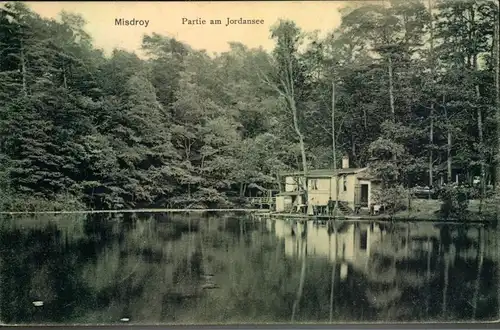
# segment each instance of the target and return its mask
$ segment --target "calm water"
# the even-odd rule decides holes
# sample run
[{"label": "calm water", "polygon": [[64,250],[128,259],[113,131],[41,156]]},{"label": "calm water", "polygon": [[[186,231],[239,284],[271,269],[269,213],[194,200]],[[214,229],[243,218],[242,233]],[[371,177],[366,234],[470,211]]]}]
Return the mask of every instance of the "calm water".
[{"label": "calm water", "polygon": [[419,223],[397,225],[363,222],[338,223],[336,234],[323,225],[310,222],[307,227],[284,220],[257,220],[244,216],[178,216],[161,214],[123,215],[104,215],[100,214],[24,218],[14,217],[0,220],[0,313],[2,322],[9,323],[114,323],[128,321],[132,323],[229,323],[290,322],[293,316],[295,322],[398,321],[492,320],[498,317],[496,229],[475,225],[462,226]]}]

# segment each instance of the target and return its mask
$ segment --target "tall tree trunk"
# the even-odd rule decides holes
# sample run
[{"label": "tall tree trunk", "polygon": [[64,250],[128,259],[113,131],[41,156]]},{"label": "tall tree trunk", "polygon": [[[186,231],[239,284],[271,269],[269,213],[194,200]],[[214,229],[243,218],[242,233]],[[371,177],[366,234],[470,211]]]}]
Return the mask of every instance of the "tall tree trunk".
[{"label": "tall tree trunk", "polygon": [[307,193],[307,175],[308,171],[307,166],[307,161],[305,149],[304,137],[299,127],[297,109],[295,103],[295,101],[292,101],[291,104],[292,112],[293,116],[294,128],[295,131],[299,140],[299,144],[301,152],[302,164],[304,176],[306,179],[303,184],[306,191]]},{"label": "tall tree trunk", "polygon": [[281,84],[276,84],[270,81],[266,76],[262,77],[263,81],[277,92],[285,99],[292,113],[293,127],[298,139],[301,153],[303,173],[304,181],[302,185],[303,186],[306,202],[308,199],[308,188],[307,190],[308,182],[308,171],[306,153],[304,140],[304,136],[300,129],[298,112],[297,107],[297,103],[295,97],[294,82],[293,55],[289,53],[284,64],[286,64],[286,78],[281,81]]},{"label": "tall tree trunk", "polygon": [[447,184],[451,183],[452,177],[452,157],[451,153],[452,145],[451,122],[450,117],[449,119],[446,104],[445,96],[443,94],[443,105],[445,114],[447,130],[447,144],[446,148],[447,158]]},{"label": "tall tree trunk", "polygon": [[[430,119],[429,142],[429,188],[433,186],[433,157],[434,123],[434,99],[430,106],[430,114],[429,119]],[[433,13],[432,14],[433,6],[433,1],[429,0],[428,2],[430,17],[430,57],[431,79],[431,83],[434,87],[435,68],[434,59],[434,36]],[[428,198],[431,199],[431,193],[429,189],[429,194]]]},{"label": "tall tree trunk", "polygon": [[485,192],[485,177],[486,179],[485,171],[484,150],[483,131],[483,127],[482,110],[479,104],[480,100],[480,92],[479,87],[480,86],[476,85],[476,95],[478,104],[477,105],[477,124],[478,128],[479,146],[480,168],[480,199],[479,212],[481,212],[483,204]]},{"label": "tall tree trunk", "polygon": [[336,141],[335,118],[335,81],[332,80],[332,111],[331,115],[332,135],[332,141],[333,163],[333,167],[335,175],[335,206],[333,215],[335,219],[337,215],[338,205],[339,181],[339,177],[337,171],[336,145]]},{"label": "tall tree trunk", "polygon": [[[429,161],[428,165],[429,175],[429,187],[430,189],[433,185],[433,150],[434,128],[434,103],[432,103],[430,109],[430,117],[429,115],[430,121],[429,142]],[[428,198],[431,199],[431,193],[429,190],[429,193]]]},{"label": "tall tree trunk", "polygon": [[393,67],[392,58],[390,54],[389,53],[388,60],[388,65],[389,85],[389,91],[390,105],[392,120],[393,122],[395,119],[395,110],[394,99],[393,80]]},{"label": "tall tree trunk", "polygon": [[356,167],[357,165],[357,153],[355,140],[354,135],[354,129],[351,134],[351,145],[352,151],[351,149],[352,154],[352,158],[353,166]]},{"label": "tall tree trunk", "polygon": [[[292,110],[293,122],[293,126],[296,134],[299,140],[299,144],[301,152],[302,163],[304,180],[303,181],[303,186],[305,202],[309,201],[308,200],[308,171],[306,153],[305,148],[304,137],[300,129],[297,109],[294,95],[293,84],[293,79],[290,71],[290,78],[289,87],[290,93],[288,97],[291,110]],[[310,207],[309,203],[307,207]]]},{"label": "tall tree trunk", "polygon": [[[495,104],[496,108],[495,110],[497,146],[496,145],[495,180],[496,215],[497,221],[496,245],[497,263],[497,274],[500,274],[500,227],[497,222],[500,222],[500,203],[498,202],[500,198],[500,0],[497,0],[496,6],[495,25],[495,35],[494,39],[495,45]],[[497,311],[500,316],[500,284],[497,287]]]},{"label": "tall tree trunk", "polygon": [[335,81],[332,81],[332,95],[331,104],[332,108],[331,115],[331,120],[332,140],[332,148],[333,164],[333,168],[336,172],[337,168],[336,147],[336,142],[335,135],[336,137],[335,122]]},{"label": "tall tree trunk", "polygon": [[451,183],[452,181],[452,156],[451,152],[452,148],[452,137],[451,130],[452,129],[448,128],[447,137],[447,183]]},{"label": "tall tree trunk", "polygon": [[[500,227],[497,222],[500,222],[500,204],[498,201],[500,198],[500,0],[497,0],[496,7],[495,32],[495,36],[494,40],[495,44],[495,104],[496,108],[495,110],[497,146],[496,145],[495,180],[496,213],[497,223],[496,243],[497,261],[497,274],[500,274]],[[500,314],[500,284],[497,287],[497,310],[499,316]]]},{"label": "tall tree trunk", "polygon": [[244,196],[243,192],[244,184],[243,182],[240,182],[240,187],[239,196],[240,198]]},{"label": "tall tree trunk", "polygon": [[[500,0],[497,0],[497,6],[495,24],[495,35],[494,39],[495,47],[495,101],[496,110],[495,108],[497,143],[496,153],[495,172],[495,183],[496,199],[500,198]],[[500,203],[496,202],[496,209],[497,221],[500,221]],[[499,303],[500,301],[500,286],[499,288]]]},{"label": "tall tree trunk", "polygon": [[[388,59],[388,66],[389,86],[389,97],[390,101],[391,117],[391,121],[394,122],[396,121],[394,98],[394,90],[393,73],[393,69],[392,54],[389,54]],[[392,154],[392,160],[396,162],[396,154]]]},{"label": "tall tree trunk", "polygon": [[481,214],[485,192],[485,181],[486,177],[485,172],[485,157],[484,152],[483,129],[483,123],[481,102],[481,98],[480,89],[478,81],[479,66],[477,58],[476,38],[475,33],[475,9],[473,3],[470,8],[470,14],[471,34],[470,38],[472,39],[473,47],[473,56],[472,60],[473,68],[476,74],[475,92],[476,94],[477,121],[479,144],[480,172],[480,185],[481,189],[480,194],[480,200],[479,211]]},{"label": "tall tree trunk", "polygon": [[363,120],[365,132],[367,129],[367,112],[365,107],[363,107]]},{"label": "tall tree trunk", "polygon": [[65,62],[63,58],[62,62],[62,66],[63,80],[63,85],[66,90],[68,86],[67,85],[66,68]]},{"label": "tall tree trunk", "polygon": [[21,45],[20,46],[20,56],[22,75],[22,91],[25,97],[28,95],[27,86],[27,81],[26,62],[24,49],[24,45],[22,40],[20,40]]},{"label": "tall tree trunk", "polygon": [[300,129],[298,114],[296,103],[294,85],[294,78],[292,61],[292,57],[293,56],[289,55],[288,60],[288,66],[287,83],[284,87],[287,95],[292,113],[293,119],[293,123],[294,129],[299,139],[299,144],[301,152],[303,172],[304,174],[304,183],[305,197],[307,202],[308,188],[307,190],[308,180],[308,173],[306,153],[305,150],[304,137]]},{"label": "tall tree trunk", "polygon": [[280,192],[284,191],[282,186],[281,177],[280,178],[279,174],[275,174],[278,185],[278,188]]}]

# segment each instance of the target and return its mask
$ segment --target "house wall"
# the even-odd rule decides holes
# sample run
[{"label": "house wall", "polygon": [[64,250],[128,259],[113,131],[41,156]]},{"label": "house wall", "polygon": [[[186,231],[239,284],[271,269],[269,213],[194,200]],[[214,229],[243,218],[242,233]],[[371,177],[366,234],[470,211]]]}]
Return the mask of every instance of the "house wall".
[{"label": "house wall", "polygon": [[[336,181],[336,177],[320,178],[312,178],[308,180],[308,197],[310,205],[327,205],[330,195],[334,201],[337,199],[336,188],[335,189]],[[350,207],[354,209],[354,197],[357,178],[355,174],[348,174],[344,176],[340,174],[338,184],[338,200],[348,202]],[[345,186],[346,190],[344,192],[344,177],[345,179]],[[314,187],[313,181],[317,181]],[[316,187],[318,189],[312,189]]]},{"label": "house wall", "polygon": [[277,196],[276,199],[276,211],[279,212],[284,212],[285,210],[285,196]]},{"label": "house wall", "polygon": [[[355,174],[350,174],[343,176],[342,174],[339,178],[339,186],[340,190],[339,195],[339,200],[342,201],[348,202],[349,205],[353,210],[354,208],[355,189],[357,181],[357,178]],[[344,179],[345,181],[345,186],[346,190],[344,190]]]},{"label": "house wall", "polygon": [[[329,177],[325,178],[312,178],[308,180],[308,201],[310,205],[327,205],[330,195],[331,181]],[[334,193],[332,188],[332,199],[334,199]],[[314,185],[314,181],[317,183]]]},{"label": "house wall", "polygon": [[297,183],[303,184],[304,180],[303,178],[294,177],[292,176],[287,176],[289,177],[285,177],[285,191],[287,192],[296,191],[298,190],[298,186]]}]

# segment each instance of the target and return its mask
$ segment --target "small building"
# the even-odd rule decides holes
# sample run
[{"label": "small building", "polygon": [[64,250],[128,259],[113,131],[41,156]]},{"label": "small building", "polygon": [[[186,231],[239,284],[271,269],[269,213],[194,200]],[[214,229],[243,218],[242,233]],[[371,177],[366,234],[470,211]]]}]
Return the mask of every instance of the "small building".
[{"label": "small building", "polygon": [[[369,167],[359,168],[349,168],[349,159],[346,155],[342,161],[342,168],[337,170],[329,169],[317,169],[309,170],[307,178],[308,182],[307,204],[313,206],[326,207],[330,198],[334,201],[338,200],[340,206],[343,210],[352,212],[361,209],[369,209],[374,202],[373,192],[380,187],[380,181],[371,174]],[[302,203],[305,195],[303,191],[304,181],[304,172],[290,172],[281,174],[285,182],[285,187],[284,191],[278,194],[276,202],[276,212],[282,212],[288,210],[293,204]],[[336,190],[337,180],[338,185]]]},{"label": "small building", "polygon": [[275,197],[279,190],[268,189],[261,186],[255,183],[250,183],[246,188],[246,198],[248,203],[255,207],[274,209],[275,205]]},{"label": "small building", "polygon": [[275,208],[277,212],[287,212],[292,210],[294,206],[305,205],[304,200],[305,194],[303,190],[298,190],[294,191],[287,191],[281,192],[276,195],[276,208]]}]

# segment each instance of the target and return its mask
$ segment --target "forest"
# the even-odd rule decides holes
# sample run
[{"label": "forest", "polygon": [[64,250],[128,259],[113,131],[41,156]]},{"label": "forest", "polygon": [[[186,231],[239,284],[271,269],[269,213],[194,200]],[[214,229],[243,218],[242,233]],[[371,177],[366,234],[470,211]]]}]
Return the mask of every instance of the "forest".
[{"label": "forest", "polygon": [[388,191],[398,192],[416,184],[431,186],[455,181],[457,173],[465,183],[480,176],[480,197],[485,197],[489,185],[494,185],[499,136],[495,124],[500,121],[498,3],[490,0],[389,0],[382,2],[351,2],[341,11],[342,23],[323,36],[313,31],[304,31],[291,20],[278,20],[268,33],[275,42],[274,50],[251,49],[238,42],[230,43],[230,51],[217,54],[195,49],[175,39],[155,33],[144,35],[141,50],[146,57],[116,48],[109,57],[95,47],[85,28],[85,19],[78,14],[62,12],[58,20],[44,19],[20,2],[5,3],[0,12],[0,210],[109,209],[152,207],[230,207],[246,194],[248,185],[254,183],[267,188],[279,187],[279,172],[293,169],[336,168],[343,155],[349,155],[352,167],[365,167],[370,161],[382,177]]}]

